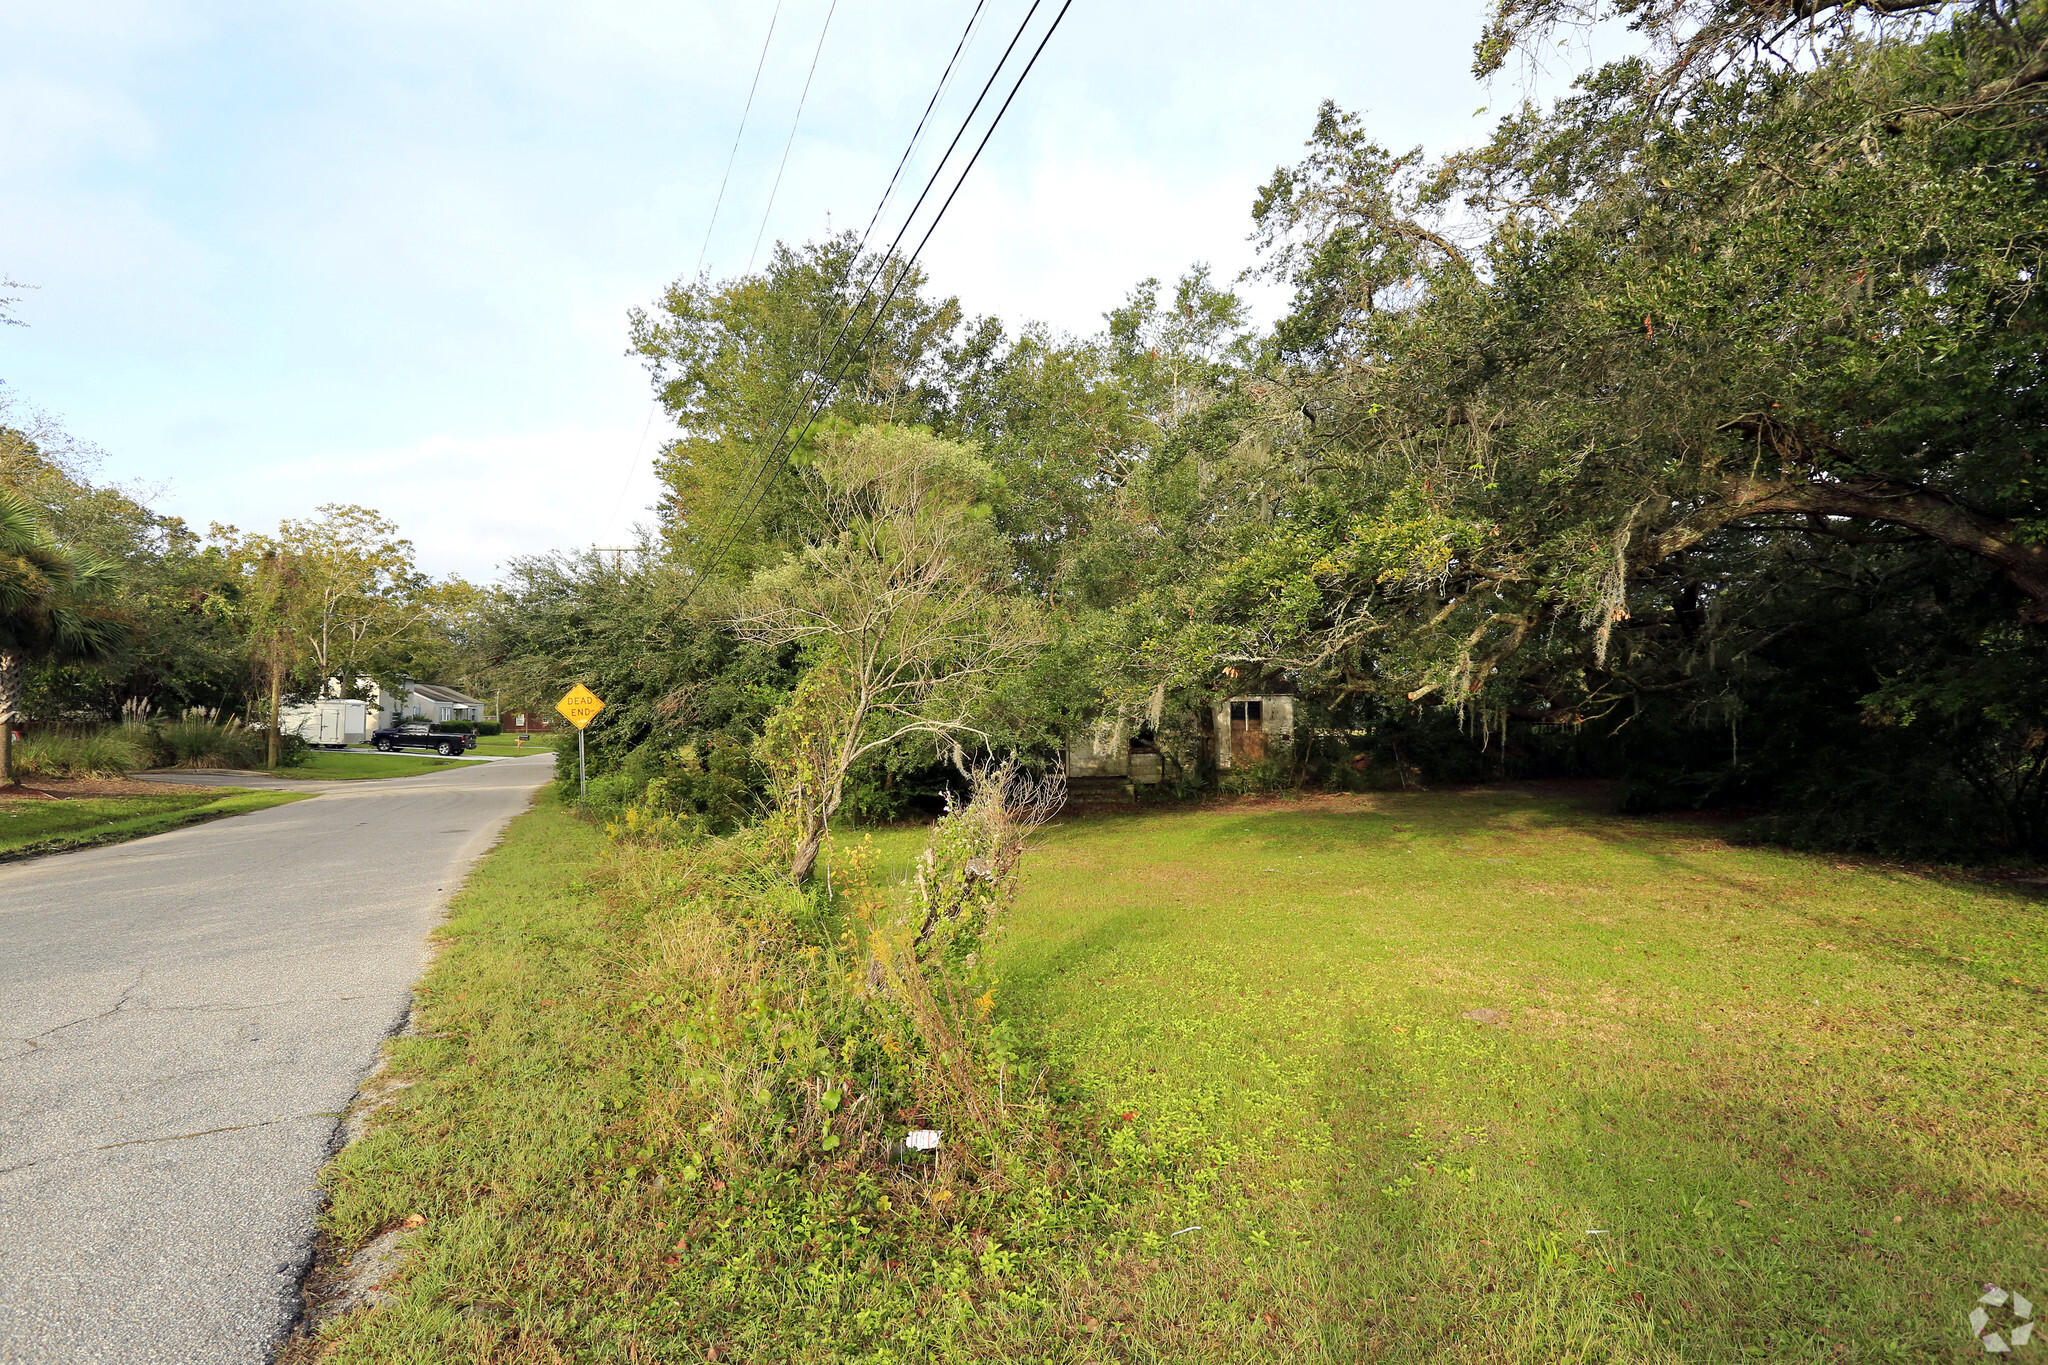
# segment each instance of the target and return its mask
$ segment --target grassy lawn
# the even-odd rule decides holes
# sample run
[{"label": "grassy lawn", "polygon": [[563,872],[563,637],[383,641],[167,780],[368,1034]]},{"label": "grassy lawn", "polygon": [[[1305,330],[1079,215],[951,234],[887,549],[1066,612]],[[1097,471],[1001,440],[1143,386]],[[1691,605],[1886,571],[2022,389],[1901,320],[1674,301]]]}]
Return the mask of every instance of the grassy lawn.
[{"label": "grassy lawn", "polygon": [[1496,1360],[1933,1359],[1981,1355],[1962,1320],[1987,1280],[2048,1300],[2048,1009],[2048,905],[2019,891],[1725,845],[1697,828],[1611,819],[1521,793],[1349,798],[1079,822],[1053,832],[1034,854],[1003,950],[1009,1006],[1065,1072],[1136,1122],[1181,1175],[1162,1196],[1182,1246],[1127,1304],[1133,1359]]},{"label": "grassy lawn", "polygon": [[530,735],[522,748],[517,743],[517,736],[507,734],[492,736],[479,736],[476,753],[497,756],[514,756],[538,753],[552,753],[553,737],[548,735]]},{"label": "grassy lawn", "polygon": [[47,801],[15,800],[0,801],[0,861],[144,837],[189,824],[248,812],[304,798],[301,794],[216,788],[189,788],[152,795]]},{"label": "grassy lawn", "polygon": [[[650,959],[705,950],[646,934],[667,894],[619,895],[600,834],[545,795],[461,891],[420,998],[424,1033],[392,1044],[394,1076],[411,1083],[328,1172],[330,1237],[343,1248],[416,1224],[389,1306],[340,1320],[290,1358],[361,1361],[960,1360],[1129,1361],[1698,1361],[1976,1358],[1965,1315],[1986,1280],[2048,1302],[2041,1177],[2048,1168],[2048,946],[2041,902],[2016,889],[1724,845],[1698,827],[1611,819],[1555,798],[1491,791],[1268,803],[1075,820],[1043,835],[1001,939],[996,1016],[1039,1059],[1096,1156],[1063,1150],[995,1200],[916,1223],[903,1175],[855,1169],[815,1187],[774,1171],[709,1184],[692,1154],[687,1097],[733,1084],[718,1048],[778,1044],[746,1022],[650,993]],[[858,835],[887,875],[907,870],[918,830]]]},{"label": "grassy lawn", "polygon": [[366,780],[412,776],[444,768],[473,765],[476,761],[427,755],[358,753],[326,751],[311,751],[299,766],[278,769],[273,775],[282,778],[317,780]]}]

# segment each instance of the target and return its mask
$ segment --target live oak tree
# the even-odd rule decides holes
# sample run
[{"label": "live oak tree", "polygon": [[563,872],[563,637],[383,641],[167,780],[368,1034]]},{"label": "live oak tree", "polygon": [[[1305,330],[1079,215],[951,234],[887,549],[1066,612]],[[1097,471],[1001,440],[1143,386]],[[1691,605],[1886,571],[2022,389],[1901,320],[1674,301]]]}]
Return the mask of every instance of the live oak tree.
[{"label": "live oak tree", "polygon": [[[1255,210],[1263,242],[1297,293],[1248,443],[1276,452],[1286,513],[1244,540],[1238,558],[1210,580],[1206,620],[1222,630],[1221,651],[1404,694],[1569,719],[1590,703],[1614,632],[1634,619],[1673,562],[1818,535],[1922,539],[1992,566],[2007,585],[2014,622],[2048,621],[2048,533],[2037,457],[2044,412],[2038,276],[2048,232],[2041,69],[2048,24],[2040,5],[1904,6],[1924,22],[1909,30],[1828,21],[1829,7],[1633,6],[1667,46],[1589,74],[1571,98],[1503,120],[1489,144],[1437,164],[1385,151],[1353,116],[1325,107],[1306,161],[1275,174]],[[1783,62],[1740,38],[1776,15],[1808,39],[1803,62]],[[1503,6],[1497,33],[1527,33],[1528,6]]]},{"label": "live oak tree", "polygon": [[1156,277],[1138,282],[1121,305],[1106,312],[1101,334],[1077,339],[1031,324],[1009,337],[993,319],[982,319],[957,351],[951,382],[955,396],[943,432],[975,443],[1001,482],[995,521],[1015,550],[1022,584],[1055,605],[1086,607],[1121,595],[1132,548],[1119,530],[1132,524],[1127,495],[1183,427],[1232,392],[1252,352],[1245,304],[1198,263],[1165,290]]},{"label": "live oak tree", "polygon": [[859,251],[857,237],[846,235],[796,248],[780,244],[762,272],[723,281],[681,280],[630,318],[634,352],[644,357],[663,408],[682,430],[659,456],[661,532],[686,571],[739,582],[812,532],[796,485],[779,477],[782,466],[806,463],[817,435],[840,424],[914,424],[975,445],[997,476],[989,495],[997,527],[1014,548],[1022,584],[1048,600],[1089,593],[1092,571],[1073,554],[1102,516],[1113,516],[1118,491],[1178,423],[1213,400],[1249,357],[1244,303],[1198,264],[1166,290],[1157,279],[1142,280],[1096,336],[1072,337],[1031,322],[1011,331],[994,318],[965,319],[957,299],[925,297],[925,274],[894,259]]},{"label": "live oak tree", "polygon": [[769,720],[759,748],[791,830],[791,877],[800,882],[809,878],[852,771],[863,758],[916,739],[953,753],[991,738],[988,709],[1047,642],[1036,604],[1011,589],[1011,554],[993,527],[986,498],[992,474],[969,448],[909,428],[869,426],[831,435],[799,481],[808,523],[818,528],[808,545],[758,572],[732,623],[741,638],[767,646],[799,646],[806,668],[789,703]]}]

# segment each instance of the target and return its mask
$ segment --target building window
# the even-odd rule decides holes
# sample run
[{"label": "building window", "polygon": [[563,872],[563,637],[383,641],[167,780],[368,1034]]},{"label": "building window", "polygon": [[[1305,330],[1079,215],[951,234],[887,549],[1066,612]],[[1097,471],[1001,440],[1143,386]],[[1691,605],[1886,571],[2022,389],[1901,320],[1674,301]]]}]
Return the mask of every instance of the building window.
[{"label": "building window", "polygon": [[1263,730],[1263,703],[1258,699],[1230,702],[1231,730],[1235,733],[1258,732]]}]

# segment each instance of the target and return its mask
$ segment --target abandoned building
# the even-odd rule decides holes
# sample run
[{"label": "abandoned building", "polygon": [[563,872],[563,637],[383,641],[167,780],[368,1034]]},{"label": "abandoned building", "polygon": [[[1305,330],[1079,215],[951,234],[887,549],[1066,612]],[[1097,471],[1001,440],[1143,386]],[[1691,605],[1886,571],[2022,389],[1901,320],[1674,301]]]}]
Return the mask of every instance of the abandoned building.
[{"label": "abandoned building", "polygon": [[1214,703],[1212,716],[1215,764],[1220,771],[1274,757],[1293,746],[1295,697],[1287,695],[1265,695],[1232,698]]},{"label": "abandoned building", "polygon": [[1193,743],[1174,744],[1162,740],[1163,717],[1156,706],[1151,717],[1103,718],[1086,732],[1071,737],[1065,749],[1068,782],[1088,787],[1153,785],[1164,781],[1178,769],[1198,769],[1209,762],[1222,771],[1284,754],[1294,744],[1295,698],[1289,695],[1264,694],[1220,699],[1185,717],[1184,729]]}]

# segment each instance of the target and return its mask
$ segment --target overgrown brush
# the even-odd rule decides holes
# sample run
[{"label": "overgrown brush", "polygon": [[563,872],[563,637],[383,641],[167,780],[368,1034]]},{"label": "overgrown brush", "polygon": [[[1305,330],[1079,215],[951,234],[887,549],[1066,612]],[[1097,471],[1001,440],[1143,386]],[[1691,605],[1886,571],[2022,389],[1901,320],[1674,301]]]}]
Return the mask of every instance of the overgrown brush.
[{"label": "overgrown brush", "polygon": [[[661,1075],[648,1077],[642,1110],[619,1137],[669,1180],[688,1209],[668,1296],[686,1334],[763,1358],[797,1358],[796,1317],[822,1315],[861,1339],[835,1340],[831,1358],[902,1359],[947,1354],[998,1318],[1037,1317],[1053,1305],[1051,1267],[1073,1268],[1083,1243],[1100,1238],[1117,1205],[1103,1193],[1115,1174],[1099,1154],[1090,1116],[1060,1107],[994,1015],[997,985],[982,955],[1012,894],[1029,831],[1058,809],[1064,784],[1031,782],[1007,766],[975,775],[970,796],[937,822],[907,884],[883,885],[865,846],[841,850],[830,863],[832,890],[792,885],[784,872],[787,835],[772,822],[720,840],[615,842],[611,872],[629,902],[658,907],[643,923],[636,1017],[660,1044]],[[817,1276],[861,1274],[842,1313],[819,1300]],[[904,1140],[921,1129],[941,1134],[935,1151],[914,1150]]]},{"label": "overgrown brush", "polygon": [[710,1098],[711,1138],[703,1166],[727,1170],[800,1166],[817,1157],[884,1164],[901,1156],[902,1129],[952,1124],[937,1164],[951,1171],[967,1160],[991,1166],[990,1147],[1012,1127],[1004,1106],[1029,1103],[1030,1087],[1012,1085],[1014,1058],[989,1023],[995,992],[979,954],[1010,895],[1028,832],[1058,805],[1059,789],[1022,781],[1011,768],[976,775],[972,795],[935,824],[909,886],[879,885],[870,859],[859,845],[838,855],[826,888],[792,886],[777,863],[783,836],[773,822],[732,836],[680,844],[627,840],[616,849],[613,870],[634,900],[670,906],[649,922],[646,947],[652,1016],[668,1021],[692,1092]]},{"label": "overgrown brush", "polygon": [[[789,830],[771,821],[724,838],[612,839],[593,870],[593,830],[552,793],[456,901],[445,950],[419,990],[419,1033],[393,1044],[393,1064],[413,1084],[328,1173],[330,1230],[348,1248],[425,1220],[388,1307],[339,1319],[286,1354],[290,1361],[692,1360],[917,1362],[1097,1358],[1110,1322],[1130,1322],[1141,1285],[1189,1248],[1168,1239],[1187,1209],[1167,1206],[1196,1160],[1042,1067],[1004,1029],[983,947],[998,930],[1030,826],[1057,802],[1059,792],[990,772],[939,822],[907,876],[883,878],[870,840],[832,852],[830,885],[789,881]],[[935,1150],[915,1150],[903,1139],[924,1128],[943,1134]]]},{"label": "overgrown brush", "polygon": [[[758,764],[744,746],[717,742],[701,750],[695,743],[671,748],[648,743],[633,751],[620,769],[590,780],[584,811],[604,819],[613,839],[672,841],[730,833],[760,815]],[[574,786],[573,766],[565,782]]]}]

